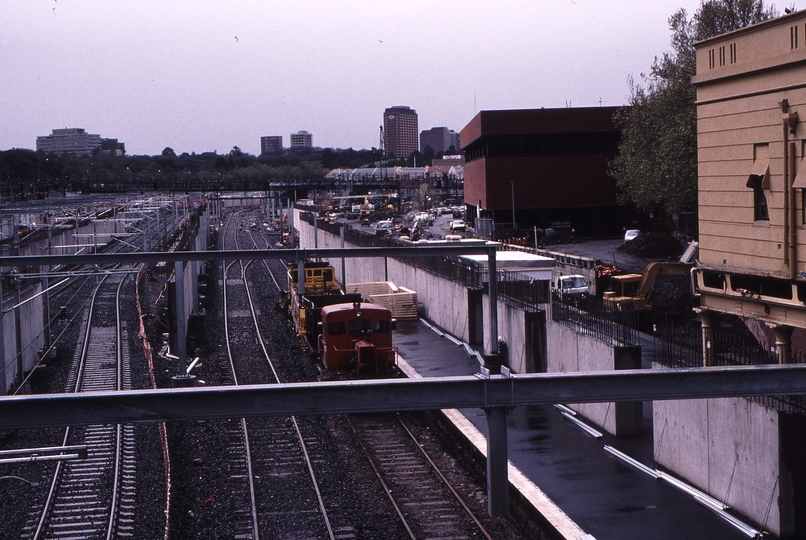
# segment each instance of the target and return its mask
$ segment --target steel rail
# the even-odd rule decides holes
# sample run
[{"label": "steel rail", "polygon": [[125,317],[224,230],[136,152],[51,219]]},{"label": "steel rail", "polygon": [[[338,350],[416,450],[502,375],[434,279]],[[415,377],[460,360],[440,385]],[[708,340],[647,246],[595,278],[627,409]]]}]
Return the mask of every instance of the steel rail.
[{"label": "steel rail", "polygon": [[[280,295],[284,294],[285,292],[280,285],[277,280],[269,266],[265,259],[260,259],[272,280]],[[268,249],[274,250],[271,245],[270,241],[265,238],[264,232],[261,228],[260,233],[261,238],[266,242]],[[257,249],[257,243],[256,246]]]},{"label": "steel rail", "polygon": [[[294,426],[295,430],[306,464],[318,502],[319,508],[324,520],[330,540],[335,540],[335,536],[321,492],[307,447],[296,417],[291,415],[291,420]],[[242,268],[242,276],[250,310],[255,329],[263,355],[277,382],[282,383],[281,379],[278,374],[266,348],[264,339],[260,330],[249,283],[246,276],[246,268],[254,261],[250,261],[245,265],[240,261]],[[250,231],[250,238],[257,249],[254,239]],[[237,235],[236,237],[236,247],[237,245]],[[274,284],[277,285],[276,279]]]},{"label": "steel rail", "polygon": [[[240,423],[243,440],[246,466],[247,472],[246,476],[249,490],[251,524],[254,540],[259,540],[260,537],[257,505],[251,451],[247,422],[245,418],[241,418]],[[234,384],[238,386],[238,380],[233,353],[231,346],[229,327],[229,316],[227,286],[227,275],[229,270],[236,262],[240,262],[241,268],[241,276],[245,284],[245,276],[242,262],[238,261],[231,261],[228,266],[225,261],[222,261],[222,287],[224,318],[224,325],[226,346],[229,362]],[[230,219],[227,226],[228,229],[231,222]],[[237,244],[237,232],[236,234],[236,246]]]},{"label": "steel rail", "polygon": [[[89,351],[90,339],[92,327],[92,314],[94,310],[98,294],[108,277],[108,275],[101,279],[94,291],[88,309],[88,313],[76,379],[72,392],[76,393],[80,391],[87,358]],[[59,461],[56,466],[48,493],[37,526],[32,535],[32,540],[36,540],[40,538],[43,533],[53,506],[57,489],[59,484],[64,462]],[[71,431],[71,426],[65,426],[65,432],[63,437],[62,446],[67,446],[68,441]]]},{"label": "steel rail", "polygon": [[368,449],[361,437],[357,429],[349,417],[345,416],[348,424],[352,430],[361,449],[382,487],[384,492],[392,505],[395,511],[408,534],[411,540],[417,540],[416,537],[409,524],[404,513],[398,504],[376,463],[371,457]]},{"label": "steel rail", "polygon": [[433,471],[442,482],[448,489],[465,512],[478,528],[487,540],[493,540],[489,533],[484,527],[475,514],[468,506],[464,500],[445,476],[428,454],[423,446],[417,439],[403,420],[398,413],[395,416],[411,440],[431,467]]},{"label": "steel rail", "polygon": [[[122,428],[121,424],[115,424],[115,446],[114,455],[113,488],[109,519],[106,536],[107,540],[111,540],[115,537],[118,516],[120,493],[122,458]],[[117,360],[116,365],[116,390],[121,391],[123,384],[123,335],[122,328],[120,298],[123,285],[126,280],[126,275],[118,285],[116,296],[116,356]]]}]

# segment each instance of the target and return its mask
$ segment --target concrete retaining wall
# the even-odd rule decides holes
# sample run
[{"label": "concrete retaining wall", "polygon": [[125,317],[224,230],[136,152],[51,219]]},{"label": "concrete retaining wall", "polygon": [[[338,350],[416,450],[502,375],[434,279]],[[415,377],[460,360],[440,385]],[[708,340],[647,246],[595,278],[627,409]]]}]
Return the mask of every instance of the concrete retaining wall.
[{"label": "concrete retaining wall", "polygon": [[[784,415],[770,408],[746,398],[722,398],[716,399],[653,402],[655,458],[657,464],[670,470],[688,482],[757,522],[778,536],[790,537],[795,534],[796,521],[806,519],[797,508],[798,503],[792,493],[792,477],[802,473],[802,465],[782,460],[781,448],[786,448],[790,430],[781,428]],[[802,455],[802,445],[797,452]]]},{"label": "concrete retaining wall", "polygon": [[[497,345],[499,336],[503,339],[507,346],[508,353],[507,362],[511,370],[518,373],[536,372],[534,361],[529,359],[533,355],[533,351],[527,351],[527,343],[531,343],[531,339],[527,339],[527,312],[520,308],[515,308],[499,301],[497,310],[498,316],[498,336],[491,335],[489,325],[484,324],[484,351],[492,351]],[[489,296],[484,294],[483,303],[483,312],[485,319],[488,315],[490,308]]]},{"label": "concrete retaining wall", "polygon": [[[199,276],[205,272],[205,261],[189,261],[184,263],[175,262],[171,265],[174,269],[172,277],[169,281],[168,292],[170,327],[170,346],[175,355],[179,349],[178,334],[179,324],[183,325],[183,334],[187,336],[190,317],[200,313],[199,282]],[[206,251],[208,247],[209,220],[207,214],[202,214],[198,229],[189,231],[185,234],[191,235],[189,249],[193,251]],[[183,294],[183,312],[184,317],[180,320],[178,311],[176,307],[177,298],[176,287],[181,285]],[[177,283],[175,267],[179,264],[183,264],[183,283]]]},{"label": "concrete retaining wall", "polygon": [[[416,291],[420,304],[419,315],[461,340],[471,343],[479,340],[472,335],[470,323],[471,296],[466,286],[437,276],[408,264],[406,259],[378,258],[348,258],[344,262],[347,283],[354,282],[391,281],[396,284]],[[543,365],[544,347],[543,332],[535,330],[535,315],[499,302],[498,309],[498,336],[489,335],[489,296],[483,295],[483,351],[490,352],[499,335],[509,344],[509,365],[515,373],[537,371]],[[294,219],[299,230],[300,246],[326,248],[359,247],[349,243],[343,245],[340,237],[319,229],[314,238],[314,228],[308,223],[298,218],[298,209]],[[336,270],[340,281],[344,282],[341,259],[330,260]]]},{"label": "concrete retaining wall", "polygon": [[[616,347],[551,322],[544,323],[544,319],[531,312],[498,302],[498,335],[492,335],[489,326],[489,296],[482,295],[483,338],[483,351],[490,352],[496,348],[499,336],[506,342],[508,349],[508,365],[516,373],[543,372],[599,371],[640,368],[640,347]],[[353,258],[343,261],[348,282],[390,281],[416,291],[421,304],[420,315],[458,338],[471,343],[475,341],[470,320],[474,306],[467,288],[450,280],[444,279],[409,265],[405,259],[399,260],[388,258]],[[578,404],[571,406],[580,414],[614,435],[631,435],[643,432],[641,402],[627,403]],[[357,246],[342,242],[340,237],[320,229],[314,233],[314,227],[299,218],[297,209],[295,219],[300,234],[300,247],[336,248]],[[343,283],[342,260],[330,260]]]},{"label": "concrete retaining wall", "polygon": [[[32,370],[39,358],[39,353],[44,345],[44,307],[41,296],[25,303],[15,310],[11,309],[17,302],[9,297],[2,305],[3,358],[5,365],[0,371],[0,394],[5,395],[14,384]],[[21,297],[22,301],[39,293],[42,289],[40,283],[27,287]],[[17,339],[18,329],[16,311],[19,310],[19,349]]]},{"label": "concrete retaining wall", "polygon": [[[659,401],[652,403],[656,463],[751,518],[776,535],[787,537],[802,536],[806,530],[806,468],[801,452],[806,442],[806,419],[795,415],[785,415],[745,398],[724,398],[709,400]],[[345,264],[348,281],[390,281],[417,291],[422,305],[422,315],[450,332],[467,340],[468,291],[449,281],[432,276],[401,261],[378,259],[348,259]],[[581,334],[548,320],[545,324],[546,372],[602,371],[641,368],[641,347],[617,347]],[[498,308],[499,335],[503,336],[509,347],[509,363],[515,372],[541,371],[530,358],[537,340],[529,335],[530,313],[501,303]],[[617,436],[640,434],[643,428],[642,403],[565,404],[606,431]],[[495,340],[488,327],[489,296],[483,295],[484,351],[490,351]],[[297,218],[302,247],[314,246],[312,227]],[[318,247],[342,247],[340,239],[320,230],[317,239]],[[341,261],[330,261],[340,273]]]},{"label": "concrete retaining wall", "polygon": [[[547,372],[611,371],[621,369],[639,369],[641,365],[640,347],[617,347],[585,335],[580,334],[571,329],[548,320],[547,325]],[[642,403],[602,403],[564,404],[608,432],[618,436],[634,435],[642,433]]]}]

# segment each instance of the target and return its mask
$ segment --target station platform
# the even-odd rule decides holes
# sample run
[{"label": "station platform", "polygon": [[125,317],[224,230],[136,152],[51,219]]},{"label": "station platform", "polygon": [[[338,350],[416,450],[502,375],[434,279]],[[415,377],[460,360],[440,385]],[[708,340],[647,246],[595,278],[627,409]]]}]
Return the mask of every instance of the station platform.
[{"label": "station platform", "polygon": [[[651,402],[644,406],[645,436],[636,438],[619,438],[603,433],[601,437],[593,436],[567,419],[557,407],[516,407],[508,413],[509,481],[564,538],[571,540],[612,540],[635,539],[676,540],[681,538],[748,539],[747,533],[668,482],[654,478],[605,450],[607,445],[654,469],[651,422]],[[410,378],[471,375],[479,372],[480,362],[465,345],[443,334],[423,321],[398,321],[395,336],[401,370]],[[443,411],[471,442],[486,456],[487,417],[479,408]]]}]

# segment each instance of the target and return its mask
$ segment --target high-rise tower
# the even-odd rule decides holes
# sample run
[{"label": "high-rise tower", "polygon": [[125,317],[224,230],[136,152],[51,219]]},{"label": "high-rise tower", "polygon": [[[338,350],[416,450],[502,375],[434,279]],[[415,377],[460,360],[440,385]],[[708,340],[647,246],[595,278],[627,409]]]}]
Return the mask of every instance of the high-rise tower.
[{"label": "high-rise tower", "polygon": [[408,158],[411,153],[418,150],[418,117],[416,111],[406,106],[397,106],[385,109],[383,126],[385,149],[388,154],[393,155],[397,158]]}]

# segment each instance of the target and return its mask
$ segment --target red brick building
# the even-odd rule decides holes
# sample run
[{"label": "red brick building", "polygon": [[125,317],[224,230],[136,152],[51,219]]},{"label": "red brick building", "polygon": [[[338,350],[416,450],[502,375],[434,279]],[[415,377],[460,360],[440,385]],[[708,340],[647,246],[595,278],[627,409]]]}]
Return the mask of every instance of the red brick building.
[{"label": "red brick building", "polygon": [[462,130],[460,135],[466,162],[464,168],[464,199],[468,209],[468,219],[491,218],[499,228],[511,227],[514,222],[520,228],[574,227],[577,234],[595,236],[619,234],[632,217],[632,210],[618,205],[616,199],[616,181],[607,174],[608,162],[617,155],[620,132],[614,125],[613,116],[617,107],[576,108],[481,111]]},{"label": "red brick building", "polygon": [[385,109],[383,118],[384,144],[387,154],[392,155],[397,158],[406,159],[419,148],[418,130],[418,116],[416,111],[407,106],[397,106]]}]

